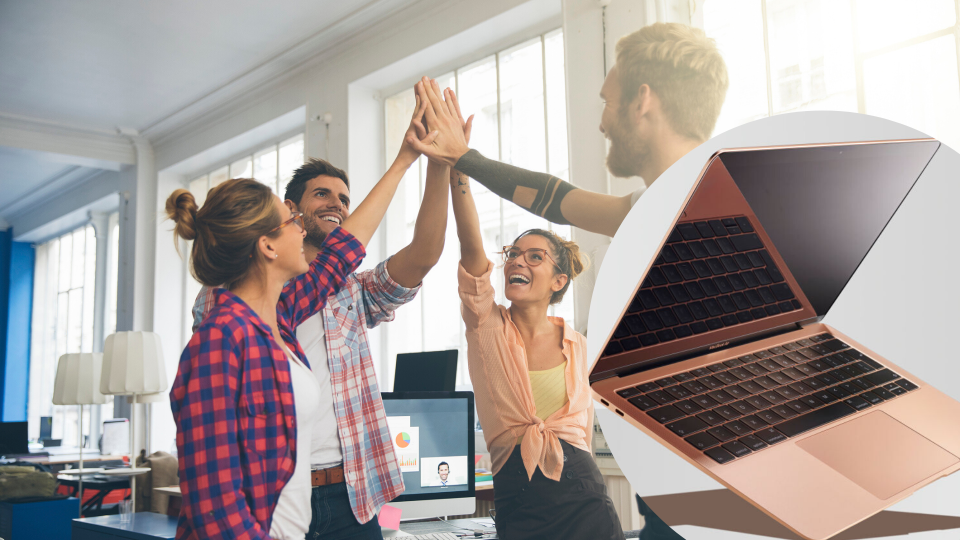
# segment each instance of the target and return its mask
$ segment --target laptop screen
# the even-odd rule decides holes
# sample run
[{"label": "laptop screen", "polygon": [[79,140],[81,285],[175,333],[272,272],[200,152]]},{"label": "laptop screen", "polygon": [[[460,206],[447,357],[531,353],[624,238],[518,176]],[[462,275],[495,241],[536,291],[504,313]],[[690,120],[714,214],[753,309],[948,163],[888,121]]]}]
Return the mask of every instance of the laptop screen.
[{"label": "laptop screen", "polygon": [[740,151],[724,153],[719,157],[767,232],[819,317],[826,314],[912,187],[940,145],[935,140],[895,143]]}]

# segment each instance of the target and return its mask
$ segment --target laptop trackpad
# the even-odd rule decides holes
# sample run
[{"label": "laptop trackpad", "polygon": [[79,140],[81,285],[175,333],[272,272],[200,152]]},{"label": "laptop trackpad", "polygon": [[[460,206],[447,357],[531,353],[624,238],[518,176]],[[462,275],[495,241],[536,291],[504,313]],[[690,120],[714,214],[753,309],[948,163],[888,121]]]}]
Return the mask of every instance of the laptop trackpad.
[{"label": "laptop trackpad", "polygon": [[798,446],[848,478],[880,499],[885,500],[960,461],[957,457],[883,412],[877,411],[798,442]]}]

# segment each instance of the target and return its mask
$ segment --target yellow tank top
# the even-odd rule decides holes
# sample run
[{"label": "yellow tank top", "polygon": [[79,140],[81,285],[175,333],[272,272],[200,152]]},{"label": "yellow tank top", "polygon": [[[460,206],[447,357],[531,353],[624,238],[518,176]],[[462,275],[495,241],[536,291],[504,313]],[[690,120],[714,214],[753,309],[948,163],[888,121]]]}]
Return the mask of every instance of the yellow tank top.
[{"label": "yellow tank top", "polygon": [[[565,361],[559,365],[551,369],[540,371],[529,371],[532,393],[536,408],[536,416],[543,421],[566,404],[568,400],[565,375],[567,362]],[[521,443],[522,435],[517,439],[517,444]]]}]

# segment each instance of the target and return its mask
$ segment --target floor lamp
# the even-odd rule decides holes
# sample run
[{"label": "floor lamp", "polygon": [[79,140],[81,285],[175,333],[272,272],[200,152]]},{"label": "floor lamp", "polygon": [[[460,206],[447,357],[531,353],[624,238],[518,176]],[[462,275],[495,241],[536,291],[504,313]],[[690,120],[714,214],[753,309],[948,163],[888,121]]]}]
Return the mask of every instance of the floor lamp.
[{"label": "floor lamp", "polygon": [[[135,441],[136,404],[145,401],[137,398],[149,394],[161,393],[167,391],[167,379],[163,359],[160,336],[154,332],[128,331],[113,334],[107,337],[104,344],[103,363],[100,380],[100,392],[106,395],[127,395],[131,404],[131,423],[130,438],[131,466],[135,466],[135,456],[137,452]],[[135,477],[131,475],[131,498],[135,512]]]},{"label": "floor lamp", "polygon": [[78,494],[80,505],[80,517],[82,517],[83,497],[83,405],[105,404],[109,399],[100,392],[99,387],[103,354],[99,353],[72,353],[62,355],[58,361],[52,401],[55,405],[79,405],[78,436],[79,455]]}]

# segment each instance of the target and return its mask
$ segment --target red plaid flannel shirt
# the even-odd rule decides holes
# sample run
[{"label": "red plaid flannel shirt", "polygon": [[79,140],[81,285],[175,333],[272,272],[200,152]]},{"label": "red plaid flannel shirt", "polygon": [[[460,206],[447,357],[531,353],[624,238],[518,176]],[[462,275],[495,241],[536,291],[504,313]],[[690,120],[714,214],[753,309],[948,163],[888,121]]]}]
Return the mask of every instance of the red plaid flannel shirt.
[{"label": "red plaid flannel shirt", "polygon": [[[281,491],[293,473],[296,457],[296,417],[288,360],[271,335],[269,327],[244,302],[227,290],[217,289],[217,305],[194,334],[183,353],[169,397],[176,425],[180,486],[184,498],[176,536],[177,540],[206,538],[268,539],[273,513]],[[277,306],[278,330],[289,348],[306,364],[306,359],[293,331],[302,321],[318,312],[365,256],[364,248],[352,235],[339,228],[328,235],[309,271],[286,285]]]}]

